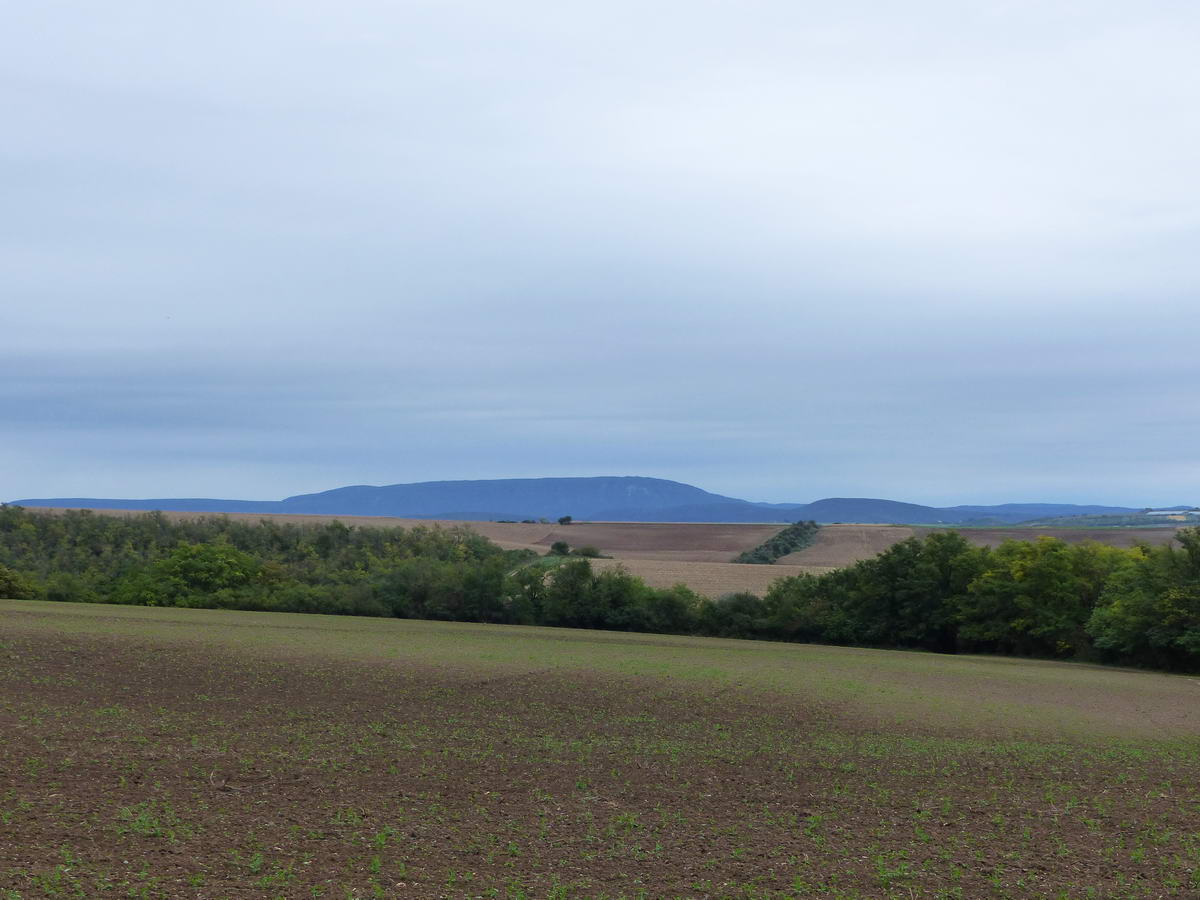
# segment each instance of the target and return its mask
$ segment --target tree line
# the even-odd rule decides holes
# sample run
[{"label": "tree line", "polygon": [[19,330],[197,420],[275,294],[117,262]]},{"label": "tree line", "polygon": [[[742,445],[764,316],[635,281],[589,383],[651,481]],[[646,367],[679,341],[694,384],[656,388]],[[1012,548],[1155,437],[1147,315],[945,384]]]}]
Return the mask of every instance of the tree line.
[{"label": "tree line", "polygon": [[533,564],[538,554],[528,550],[506,551],[469,529],[428,527],[398,528],[349,527],[340,522],[292,524],[269,519],[255,522],[216,516],[173,522],[160,512],[118,517],[75,511],[52,515],[6,506],[0,508],[0,598],[341,614],[688,633],[705,599],[686,588],[655,589],[620,570],[595,572],[586,558],[571,558],[550,571]]},{"label": "tree line", "polygon": [[1175,545],[1121,549],[1093,542],[1071,544],[1045,535],[1033,541],[1006,540],[994,548],[973,546],[956,532],[939,532],[903,541],[876,557],[824,575],[790,577],[774,582],[759,607],[756,626],[775,638],[787,640],[1090,660],[1181,670],[1200,670],[1200,528],[1177,531]]},{"label": "tree line", "polygon": [[814,521],[800,521],[790,525],[773,535],[761,544],[740,554],[731,561],[736,563],[757,564],[773,564],[779,559],[791,553],[809,547],[814,541],[820,526]]},{"label": "tree line", "polygon": [[878,556],[830,573],[781,578],[762,596],[741,592],[710,600],[685,587],[653,588],[621,569],[594,570],[586,558],[572,558],[547,571],[530,551],[506,551],[468,529],[349,527],[339,522],[297,524],[212,517],[173,522],[160,513],[115,517],[76,511],[53,515],[0,506],[0,596],[70,601],[326,613],[593,628],[1092,660],[1176,670],[1200,670],[1200,529],[1181,529],[1175,545],[1121,549],[1094,543],[1071,544],[1049,537],[977,548],[952,531],[902,541]]}]

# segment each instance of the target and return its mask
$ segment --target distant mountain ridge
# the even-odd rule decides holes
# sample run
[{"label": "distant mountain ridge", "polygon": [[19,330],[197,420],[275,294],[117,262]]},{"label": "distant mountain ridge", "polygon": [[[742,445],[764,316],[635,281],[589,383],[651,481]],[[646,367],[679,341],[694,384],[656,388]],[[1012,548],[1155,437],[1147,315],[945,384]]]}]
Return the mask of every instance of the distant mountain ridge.
[{"label": "distant mountain ridge", "polygon": [[277,513],[476,520],[557,518],[566,514],[578,520],[664,522],[791,522],[808,519],[826,523],[839,522],[942,525],[1011,524],[1048,517],[1122,515],[1140,511],[1126,507],[1041,503],[1005,504],[990,506],[968,505],[940,508],[875,498],[827,498],[808,503],[758,503],[720,495],[677,481],[639,476],[602,476],[598,477],[505,479],[426,482],[380,486],[358,485],[289,497],[280,501],[254,501],[198,498],[163,498],[143,500],[92,498],[54,498],[11,501],[16,505],[35,507],[247,513]]}]

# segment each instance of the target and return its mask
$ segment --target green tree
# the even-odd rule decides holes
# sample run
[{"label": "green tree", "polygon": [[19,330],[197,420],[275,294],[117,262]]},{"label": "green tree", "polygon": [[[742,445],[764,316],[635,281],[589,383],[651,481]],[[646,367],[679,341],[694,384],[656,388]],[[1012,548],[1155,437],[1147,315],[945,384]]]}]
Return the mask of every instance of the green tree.
[{"label": "green tree", "polygon": [[985,568],[971,584],[960,610],[960,634],[966,647],[1037,656],[1087,656],[1092,645],[1086,626],[1108,579],[1131,560],[1127,552],[1092,544],[1070,545],[1058,539],[1043,535],[1035,541],[1005,541],[987,556]]},{"label": "green tree", "polygon": [[572,627],[586,627],[593,619],[593,590],[595,581],[589,560],[575,559],[556,567],[548,576],[546,589],[543,599],[543,624]]},{"label": "green tree", "polygon": [[544,609],[547,592],[547,572],[540,566],[530,565],[520,567],[506,576],[503,587],[502,602],[506,612],[506,620],[516,624],[539,624],[545,621]]},{"label": "green tree", "polygon": [[224,542],[181,544],[168,556],[153,563],[125,579],[115,591],[117,602],[151,606],[206,606],[205,600],[221,592],[229,592],[250,586],[260,574],[261,565],[255,558]]},{"label": "green tree", "polygon": [[40,592],[28,579],[5,566],[0,564],[0,598],[7,599],[34,599],[38,597]]},{"label": "green tree", "polygon": [[699,612],[705,601],[699,594],[682,584],[678,584],[670,588],[646,591],[639,602],[640,623],[636,630],[658,633],[688,634],[697,631]]},{"label": "green tree", "polygon": [[704,605],[699,614],[699,627],[705,633],[717,636],[749,638],[769,634],[768,607],[763,599],[750,592],[737,592],[723,595],[716,600]]},{"label": "green tree", "polygon": [[1119,569],[1108,579],[1099,604],[1088,621],[1087,630],[1093,636],[1096,646],[1108,660],[1180,670],[1200,670],[1200,528],[1187,528],[1175,534],[1180,547],[1139,547],[1133,564]]}]

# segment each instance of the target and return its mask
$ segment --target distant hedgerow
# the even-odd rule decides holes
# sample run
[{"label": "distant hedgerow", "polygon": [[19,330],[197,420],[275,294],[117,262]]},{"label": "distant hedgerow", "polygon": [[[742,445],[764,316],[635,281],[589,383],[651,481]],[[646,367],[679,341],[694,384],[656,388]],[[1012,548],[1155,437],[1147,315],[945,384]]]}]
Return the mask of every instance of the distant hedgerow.
[{"label": "distant hedgerow", "polygon": [[810,546],[815,539],[819,526],[813,521],[801,521],[788,526],[758,546],[742,553],[732,561],[736,563],[761,564],[771,564],[784,556]]}]

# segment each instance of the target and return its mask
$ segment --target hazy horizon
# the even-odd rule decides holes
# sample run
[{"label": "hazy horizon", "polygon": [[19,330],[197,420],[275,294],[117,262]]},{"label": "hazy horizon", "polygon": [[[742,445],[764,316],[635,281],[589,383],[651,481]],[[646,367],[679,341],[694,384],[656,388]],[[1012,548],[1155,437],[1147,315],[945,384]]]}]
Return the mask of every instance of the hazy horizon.
[{"label": "hazy horizon", "polygon": [[4,34],[0,106],[8,126],[0,157],[7,213],[1,225],[0,497],[278,498],[350,485],[481,478],[629,474],[668,478],[747,500],[800,503],[826,497],[877,497],[936,506],[1022,502],[1165,506],[1200,501],[1200,308],[1200,118],[1200,7],[1161,0],[1138,5],[1068,2],[799,4],[778,2],[546,3],[227,2],[185,8],[134,0],[117,6],[34,3],[12,10]]},{"label": "hazy horizon", "polygon": [[[159,499],[190,500],[206,499],[263,502],[276,502],[291,496],[298,496],[345,487],[384,487],[389,485],[376,485],[349,484],[332,486],[314,491],[298,492],[284,496],[263,497],[226,495],[207,497],[177,494],[148,497],[125,497],[90,495],[46,495],[36,498],[32,496],[12,499],[57,499],[61,498],[131,500],[142,501]],[[716,494],[754,503],[789,504],[805,504],[827,499],[880,499],[908,503],[918,503],[905,498],[881,495],[869,497],[852,497],[848,495],[825,495],[803,499],[782,500],[770,498],[740,497],[709,489],[703,485],[691,485]],[[993,503],[977,503],[970,501],[936,504],[917,504],[941,507],[995,505],[1008,504],[1014,505],[1056,503],[1095,506],[1131,506],[1123,503],[1110,503],[1103,500],[1075,504],[1074,501],[1034,500],[1025,499],[1000,501]],[[585,475],[577,476],[543,476],[553,478],[640,477],[654,478],[658,476],[633,476],[629,474],[617,476]],[[1170,508],[1181,503],[1162,504],[1160,508]],[[1131,508],[1145,508],[1148,504],[1133,504]],[[455,481],[460,479],[437,479],[432,482]],[[392,484],[406,484],[404,481]],[[531,476],[519,476],[526,479]],[[678,479],[664,479],[674,481]]]}]

